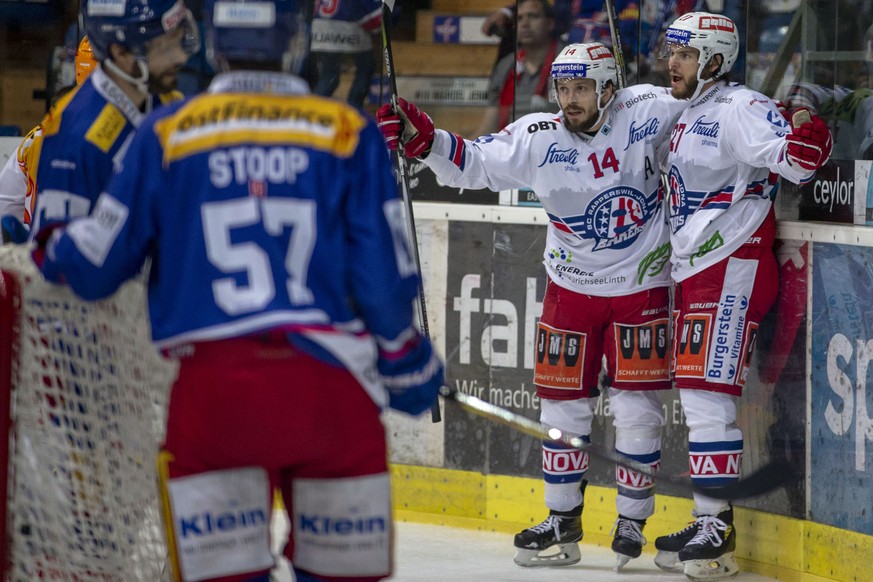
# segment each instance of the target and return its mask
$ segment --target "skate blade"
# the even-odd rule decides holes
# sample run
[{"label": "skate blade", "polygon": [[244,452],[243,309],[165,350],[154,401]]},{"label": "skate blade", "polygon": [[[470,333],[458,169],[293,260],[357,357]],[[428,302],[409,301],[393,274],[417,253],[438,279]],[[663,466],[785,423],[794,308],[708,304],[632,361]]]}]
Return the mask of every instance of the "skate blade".
[{"label": "skate blade", "polygon": [[662,570],[674,573],[684,573],[685,571],[683,563],[678,558],[678,552],[671,552],[660,550],[654,559],[655,564]]},{"label": "skate blade", "polygon": [[616,561],[615,572],[620,573],[622,569],[632,558],[626,555],[616,553]]},{"label": "skate blade", "polygon": [[557,552],[550,554],[543,554],[540,552],[547,552],[553,550],[555,546],[539,551],[520,548],[516,548],[516,554],[514,561],[518,566],[525,567],[547,567],[572,565],[578,563],[581,559],[581,554],[577,543],[566,543],[557,545]]},{"label": "skate blade", "polygon": [[690,560],[682,562],[684,566],[684,572],[687,578],[695,582],[703,581],[723,579],[738,575],[739,569],[731,551],[717,558],[712,559]]}]

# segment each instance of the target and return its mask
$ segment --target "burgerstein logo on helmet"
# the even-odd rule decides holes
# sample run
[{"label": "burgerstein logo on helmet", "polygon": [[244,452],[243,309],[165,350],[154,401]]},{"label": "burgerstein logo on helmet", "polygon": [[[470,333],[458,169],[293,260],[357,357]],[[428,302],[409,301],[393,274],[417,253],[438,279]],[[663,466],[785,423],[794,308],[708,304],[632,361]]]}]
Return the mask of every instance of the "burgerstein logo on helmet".
[{"label": "burgerstein logo on helmet", "polygon": [[587,73],[588,65],[584,63],[553,63],[551,69],[551,76],[554,78],[587,78]]},{"label": "burgerstein logo on helmet", "polygon": [[665,37],[666,43],[681,45],[688,45],[691,37],[691,32],[687,30],[682,30],[674,28],[669,28],[666,33]]}]

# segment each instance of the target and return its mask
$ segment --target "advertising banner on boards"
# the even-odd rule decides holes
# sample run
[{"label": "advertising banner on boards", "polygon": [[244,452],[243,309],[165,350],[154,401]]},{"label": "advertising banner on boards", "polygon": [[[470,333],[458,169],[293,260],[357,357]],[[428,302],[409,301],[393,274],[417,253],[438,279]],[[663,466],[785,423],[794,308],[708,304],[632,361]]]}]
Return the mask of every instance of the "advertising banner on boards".
[{"label": "advertising banner on boards", "polygon": [[[538,421],[541,403],[532,384],[536,325],[540,313],[547,279],[541,261],[546,239],[544,226],[455,221],[449,222],[446,315],[447,382],[458,389]],[[802,475],[805,456],[805,387],[806,243],[784,245],[780,257],[782,279],[788,282],[780,293],[780,303],[759,328],[759,341],[746,393],[738,402],[739,423],[745,434],[744,472],[753,470],[777,455],[795,458]],[[463,411],[458,407],[445,407],[445,464],[447,468],[538,478],[542,476],[541,441]],[[661,395],[665,424],[662,439],[662,470],[676,476],[688,472],[687,431],[677,390],[666,391]],[[778,513],[802,516],[804,494],[802,478],[790,488],[738,504]],[[615,443],[608,395],[602,393],[596,407],[592,441],[610,448]],[[614,487],[614,466],[594,458],[586,476],[593,484]],[[690,490],[659,483],[656,491],[687,497]]]},{"label": "advertising banner on boards", "polygon": [[815,521],[866,534],[873,534],[873,515],[869,510],[873,503],[873,388],[867,389],[873,354],[873,249],[866,247],[816,243],[814,247],[811,351],[810,488],[811,497],[810,518]]},{"label": "advertising banner on boards", "polygon": [[[541,313],[546,281],[542,260],[546,231],[542,226],[464,222],[452,222],[449,227],[448,255],[449,259],[446,318],[447,381],[461,390],[535,420],[539,420],[540,402],[532,382],[536,324]],[[542,477],[541,442],[511,429],[469,414],[455,407],[447,407],[444,421],[446,466],[451,468],[509,475]],[[673,391],[664,392],[665,421],[663,469],[676,474],[687,471],[687,438],[677,394]],[[614,440],[607,396],[598,400],[592,436],[592,441],[611,447]],[[587,477],[593,483],[614,486],[614,466],[600,460],[592,460]]]}]

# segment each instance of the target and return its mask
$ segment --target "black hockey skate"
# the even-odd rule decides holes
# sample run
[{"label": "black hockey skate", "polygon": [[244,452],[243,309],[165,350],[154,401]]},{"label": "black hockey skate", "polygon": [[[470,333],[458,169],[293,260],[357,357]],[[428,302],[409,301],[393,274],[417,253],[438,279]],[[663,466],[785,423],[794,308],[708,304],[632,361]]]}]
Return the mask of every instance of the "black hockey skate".
[{"label": "black hockey skate", "polygon": [[699,526],[698,521],[693,521],[687,527],[677,532],[656,538],[655,542],[655,546],[658,552],[654,560],[656,565],[661,569],[669,572],[684,573],[684,566],[678,556],[679,551],[684,548],[686,544],[692,540],[698,532]]},{"label": "black hockey skate", "polygon": [[614,533],[614,537],[611,548],[616,554],[616,572],[620,572],[622,568],[632,559],[637,558],[641,555],[643,546],[648,542],[642,534],[642,530],[646,524],[646,520],[638,520],[627,518],[619,515],[610,533]]},{"label": "black hockey skate", "polygon": [[699,516],[695,522],[698,526],[698,532],[679,552],[679,560],[683,563],[686,576],[691,580],[700,581],[724,579],[736,575],[739,571],[734,556],[736,541],[736,534],[733,524],[733,516],[732,507],[714,516]]},{"label": "black hockey skate", "polygon": [[[576,564],[582,558],[577,544],[582,538],[583,534],[581,522],[582,503],[578,507],[566,512],[551,511],[548,517],[541,523],[516,534],[514,541],[516,549],[515,563],[520,566],[527,567],[561,566]],[[554,546],[558,547],[557,552],[542,554]]]}]

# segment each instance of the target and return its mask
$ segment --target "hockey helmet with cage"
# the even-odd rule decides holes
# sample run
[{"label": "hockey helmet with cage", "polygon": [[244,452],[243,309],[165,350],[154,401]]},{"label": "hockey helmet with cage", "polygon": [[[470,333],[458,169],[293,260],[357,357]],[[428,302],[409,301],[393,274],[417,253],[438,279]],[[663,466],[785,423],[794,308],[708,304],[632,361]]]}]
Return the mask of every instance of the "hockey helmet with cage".
[{"label": "hockey helmet with cage", "polygon": [[569,45],[562,50],[552,63],[550,71],[550,98],[551,102],[557,102],[557,85],[563,80],[586,78],[595,80],[595,89],[599,110],[602,95],[607,83],[611,82],[615,87],[617,80],[617,66],[611,50],[599,42],[592,43],[579,43]]},{"label": "hockey helmet with cage", "polygon": [[185,33],[182,39],[181,48],[189,55],[196,53],[200,46],[200,42],[196,24],[191,13],[182,0],[83,0],[81,8],[84,27],[89,39],[95,58],[101,61],[109,56],[109,49],[112,44],[119,44],[139,58],[145,58],[149,41],[172,31],[181,26]]},{"label": "hockey helmet with cage", "polygon": [[205,4],[206,52],[207,59],[216,70],[225,71],[230,68],[229,63],[250,63],[279,64],[285,72],[300,73],[309,50],[311,0],[207,0]]},{"label": "hockey helmet with cage", "polygon": [[75,55],[75,68],[76,84],[79,85],[87,78],[97,65],[97,62],[94,57],[92,48],[87,36],[84,36],[80,42]]},{"label": "hockey helmet with cage", "polygon": [[699,53],[697,78],[699,83],[703,83],[702,75],[706,66],[715,55],[722,55],[722,62],[719,68],[713,74],[712,79],[728,74],[739,55],[739,38],[736,25],[732,19],[722,15],[703,12],[693,12],[682,15],[673,22],[666,31],[664,42],[665,56],[669,56],[670,49],[677,46],[685,46],[697,49]]}]

